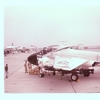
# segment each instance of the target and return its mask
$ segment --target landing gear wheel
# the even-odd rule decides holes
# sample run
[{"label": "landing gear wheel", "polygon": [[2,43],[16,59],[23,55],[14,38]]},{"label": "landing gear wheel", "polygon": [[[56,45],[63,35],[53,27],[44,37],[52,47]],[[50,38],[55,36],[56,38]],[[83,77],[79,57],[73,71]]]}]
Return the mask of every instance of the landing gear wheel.
[{"label": "landing gear wheel", "polygon": [[44,77],[44,73],[43,73],[39,74],[40,79],[42,77]]},{"label": "landing gear wheel", "polygon": [[73,81],[77,81],[79,77],[78,76],[77,74],[72,74],[71,77],[72,82]]},{"label": "landing gear wheel", "polygon": [[91,71],[92,74],[94,74],[94,71]]},{"label": "landing gear wheel", "polygon": [[54,70],[53,74],[55,77],[56,74]]},{"label": "landing gear wheel", "polygon": [[86,77],[88,77],[90,74],[89,70],[83,70],[83,75]]}]

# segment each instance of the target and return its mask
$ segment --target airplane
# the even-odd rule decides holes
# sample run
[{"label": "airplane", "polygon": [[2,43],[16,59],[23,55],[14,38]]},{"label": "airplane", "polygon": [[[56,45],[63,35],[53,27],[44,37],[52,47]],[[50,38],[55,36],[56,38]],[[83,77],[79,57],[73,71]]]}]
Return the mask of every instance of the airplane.
[{"label": "airplane", "polygon": [[14,52],[17,48],[17,46],[9,45],[11,46],[8,46],[4,47],[4,52],[5,54],[14,53]]},{"label": "airplane", "polygon": [[61,80],[63,75],[64,77],[64,74],[71,74],[70,78],[71,78],[72,81],[77,81],[79,78],[78,74],[80,74],[86,77],[90,76],[89,75],[94,73],[94,68],[92,67],[98,66],[96,65],[100,64],[100,52],[88,51],[80,50],[72,49],[72,48],[68,46],[64,46],[64,47],[59,48],[56,50],[50,52],[44,55],[43,54],[41,58],[37,58],[37,54],[36,53],[32,55],[31,54],[28,58],[28,61],[31,63],[39,66],[40,72],[39,76],[42,77],[44,77],[45,73],[46,70],[53,71],[53,75],[55,75],[57,71],[61,73]]}]

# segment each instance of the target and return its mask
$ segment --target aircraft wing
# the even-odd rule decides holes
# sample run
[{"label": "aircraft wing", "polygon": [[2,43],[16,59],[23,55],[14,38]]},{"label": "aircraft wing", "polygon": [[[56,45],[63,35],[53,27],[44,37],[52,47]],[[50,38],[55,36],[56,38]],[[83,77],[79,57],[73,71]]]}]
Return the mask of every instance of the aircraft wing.
[{"label": "aircraft wing", "polygon": [[54,68],[58,69],[67,70],[71,70],[78,67],[83,64],[87,62],[88,60],[75,57],[68,57],[70,58],[57,56],[55,58],[54,64]]},{"label": "aircraft wing", "polygon": [[66,48],[61,50],[60,50],[55,53],[53,53],[59,56],[64,56],[62,57],[66,56],[65,57],[71,56],[69,57],[76,57],[85,59],[95,61],[100,62],[100,52],[89,51],[81,50],[67,49]]}]

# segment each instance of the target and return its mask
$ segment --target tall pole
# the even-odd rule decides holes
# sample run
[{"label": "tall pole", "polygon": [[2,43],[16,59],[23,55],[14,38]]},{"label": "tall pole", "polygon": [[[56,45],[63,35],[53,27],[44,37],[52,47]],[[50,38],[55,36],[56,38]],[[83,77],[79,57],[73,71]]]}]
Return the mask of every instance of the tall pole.
[{"label": "tall pole", "polygon": [[67,41],[57,41],[62,43],[62,45],[67,45],[65,43],[69,42]]},{"label": "tall pole", "polygon": [[12,45],[13,46],[14,46],[13,42]]}]

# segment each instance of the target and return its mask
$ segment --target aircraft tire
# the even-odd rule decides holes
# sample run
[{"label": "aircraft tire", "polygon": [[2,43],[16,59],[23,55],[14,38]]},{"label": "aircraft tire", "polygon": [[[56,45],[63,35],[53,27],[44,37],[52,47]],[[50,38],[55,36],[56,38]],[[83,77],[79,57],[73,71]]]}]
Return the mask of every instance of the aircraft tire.
[{"label": "aircraft tire", "polygon": [[44,77],[44,73],[43,73],[39,74],[40,79],[42,77]]},{"label": "aircraft tire", "polygon": [[84,77],[88,77],[90,74],[89,70],[84,70],[83,73]]},{"label": "aircraft tire", "polygon": [[55,77],[56,74],[54,70],[53,74]]},{"label": "aircraft tire", "polygon": [[78,76],[75,72],[75,75],[74,72],[71,76],[71,80],[73,81],[77,81],[79,77]]}]

